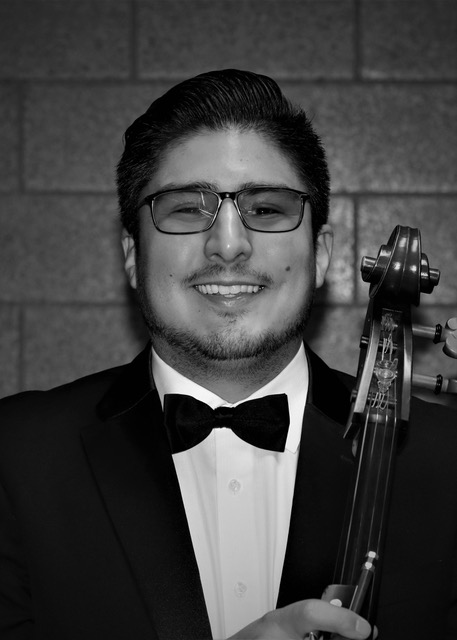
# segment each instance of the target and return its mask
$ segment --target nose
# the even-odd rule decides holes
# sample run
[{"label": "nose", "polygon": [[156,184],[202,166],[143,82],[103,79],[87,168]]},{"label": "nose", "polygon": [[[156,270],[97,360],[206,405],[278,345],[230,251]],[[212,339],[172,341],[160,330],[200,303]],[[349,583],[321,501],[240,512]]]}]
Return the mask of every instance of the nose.
[{"label": "nose", "polygon": [[251,255],[252,251],[252,247],[250,235],[252,232],[247,229],[243,224],[233,201],[229,198],[225,198],[222,203],[215,222],[211,228],[207,231],[207,238],[205,246],[205,254],[207,258],[215,262],[226,263],[241,262],[247,260]]}]

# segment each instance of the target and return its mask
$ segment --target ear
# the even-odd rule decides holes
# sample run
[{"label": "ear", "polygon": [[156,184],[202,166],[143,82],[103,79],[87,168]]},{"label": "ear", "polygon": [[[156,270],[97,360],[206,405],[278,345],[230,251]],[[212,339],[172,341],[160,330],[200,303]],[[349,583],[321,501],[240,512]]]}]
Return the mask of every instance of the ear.
[{"label": "ear", "polygon": [[124,229],[122,232],[122,246],[124,254],[124,268],[126,272],[129,282],[132,288],[136,289],[137,284],[136,277],[136,248],[135,243],[131,235]]},{"label": "ear", "polygon": [[333,241],[333,231],[330,225],[326,224],[320,228],[316,241],[315,257],[316,263],[316,288],[319,288],[323,285],[330,262],[332,253]]}]

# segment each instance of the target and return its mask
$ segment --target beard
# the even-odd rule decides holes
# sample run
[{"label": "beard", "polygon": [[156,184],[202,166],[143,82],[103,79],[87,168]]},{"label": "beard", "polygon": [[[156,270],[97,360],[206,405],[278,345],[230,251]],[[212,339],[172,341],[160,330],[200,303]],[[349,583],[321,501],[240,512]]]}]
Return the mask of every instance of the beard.
[{"label": "beard", "polygon": [[[247,366],[250,361],[254,367],[259,366],[259,359],[270,360],[287,346],[302,338],[311,312],[315,290],[315,285],[310,286],[303,296],[303,302],[294,317],[280,327],[266,330],[253,334],[237,326],[240,316],[234,317],[230,314],[220,314],[226,321],[226,327],[202,336],[190,329],[186,329],[161,320],[147,294],[147,287],[143,273],[139,269],[137,285],[138,302],[144,320],[152,339],[153,344],[167,344],[167,352],[175,354],[173,366],[178,369],[178,362],[184,360],[196,367],[207,369],[216,364],[231,364],[234,368]],[[309,280],[314,283],[314,276]]]}]

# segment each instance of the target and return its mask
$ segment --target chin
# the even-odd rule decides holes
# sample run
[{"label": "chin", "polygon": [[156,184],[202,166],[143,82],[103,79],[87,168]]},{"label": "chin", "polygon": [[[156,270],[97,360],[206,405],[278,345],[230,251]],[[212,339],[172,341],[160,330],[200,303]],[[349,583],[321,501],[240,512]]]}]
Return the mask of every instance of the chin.
[{"label": "chin", "polygon": [[220,331],[205,335],[198,335],[190,329],[168,326],[158,323],[156,319],[145,318],[154,343],[160,343],[167,350],[179,354],[187,359],[192,358],[199,362],[237,362],[268,357],[286,349],[302,338],[308,315],[302,315],[293,322],[279,330],[260,329],[254,333],[228,327]]}]

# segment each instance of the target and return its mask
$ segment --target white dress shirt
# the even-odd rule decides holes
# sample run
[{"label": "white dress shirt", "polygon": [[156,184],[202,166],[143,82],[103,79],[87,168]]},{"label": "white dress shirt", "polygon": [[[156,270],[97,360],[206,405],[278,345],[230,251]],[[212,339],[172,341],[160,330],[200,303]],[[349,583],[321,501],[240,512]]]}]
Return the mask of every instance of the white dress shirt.
[{"label": "white dress shirt", "polygon": [[[303,344],[293,360],[276,378],[244,400],[257,398],[272,394],[287,393],[289,403],[290,423],[285,452],[281,453],[259,449],[241,440],[229,428],[217,428],[201,443],[189,450],[173,455],[209,616],[213,637],[218,640],[226,638],[275,607],[278,594],[287,541],[302,424],[308,388],[308,367]],[[163,406],[164,394],[178,393],[192,396],[214,408],[221,406],[234,406],[175,371],[152,351],[152,373]]]}]

